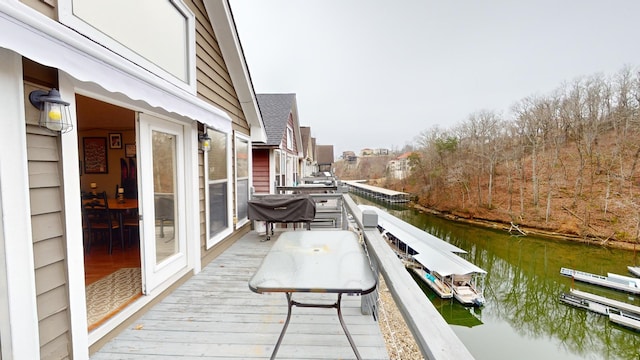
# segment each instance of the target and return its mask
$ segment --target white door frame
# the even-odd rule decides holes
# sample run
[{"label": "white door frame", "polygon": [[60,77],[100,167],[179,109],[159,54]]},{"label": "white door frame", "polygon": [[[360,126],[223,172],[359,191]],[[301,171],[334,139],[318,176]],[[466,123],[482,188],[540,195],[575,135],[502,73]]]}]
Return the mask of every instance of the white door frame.
[{"label": "white door frame", "polygon": [[[139,182],[139,200],[142,219],[140,232],[141,242],[141,256],[143,279],[143,293],[148,296],[161,284],[167,281],[181,270],[188,268],[190,250],[187,244],[186,221],[186,179],[182,175],[186,173],[186,149],[184,140],[188,133],[188,127],[183,124],[177,123],[144,113],[139,113],[139,130],[138,137],[139,141],[138,158],[140,170],[138,174]],[[175,136],[175,141],[174,198],[175,214],[173,224],[175,230],[173,240],[176,246],[176,253],[158,263],[156,261],[156,251],[155,196],[153,172],[152,136],[155,131],[169,134]]]}]

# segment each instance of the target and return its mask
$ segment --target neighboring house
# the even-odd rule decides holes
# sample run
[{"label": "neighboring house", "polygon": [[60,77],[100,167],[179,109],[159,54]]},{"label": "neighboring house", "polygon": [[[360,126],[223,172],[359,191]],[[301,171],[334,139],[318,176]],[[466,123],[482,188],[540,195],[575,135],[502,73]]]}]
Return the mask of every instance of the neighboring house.
[{"label": "neighboring house", "polygon": [[[191,276],[251,229],[245,213],[251,185],[251,143],[267,140],[228,0],[173,0],[150,3],[77,0],[9,0],[0,2],[0,103],[3,110],[3,129],[0,133],[0,311],[1,359],[85,359],[114,333],[123,329],[154,301],[166,295],[174,285]],[[115,197],[115,186],[124,186],[129,200],[137,200],[138,221],[131,224],[140,230],[133,248],[140,249],[139,276],[133,281],[143,294],[107,320],[88,330],[85,272],[94,265],[85,254],[81,195],[96,188]],[[33,90],[59,89],[62,99],[69,103],[69,117],[74,128],[61,135],[60,111],[45,112],[54,123],[47,128],[38,125],[39,111],[28,100]],[[199,138],[208,133],[212,149],[208,152],[199,151]],[[159,233],[158,219],[171,236]],[[125,249],[116,246],[112,259]]]},{"label": "neighboring house", "polygon": [[362,157],[368,156],[372,156],[373,154],[373,149],[367,148],[363,148],[360,153]]},{"label": "neighboring house", "polygon": [[296,94],[256,94],[267,137],[266,142],[253,142],[253,183],[256,193],[275,193],[275,186],[293,186],[298,183],[299,175],[299,162],[303,158],[302,145],[296,99]]},{"label": "neighboring house", "polygon": [[347,162],[352,164],[357,162],[357,157],[354,151],[344,151],[342,156],[343,160]]},{"label": "neighboring house", "polygon": [[400,155],[393,160],[389,161],[387,165],[387,171],[390,177],[397,179],[402,179],[407,178],[410,174],[411,169],[409,160],[409,156],[413,153],[411,152],[407,152]]},{"label": "neighboring house", "polygon": [[315,152],[313,147],[313,143],[311,135],[311,127],[300,127],[302,145],[303,157],[300,164],[300,174],[301,178],[309,177],[318,171],[317,163],[315,159]]},{"label": "neighboring house", "polygon": [[334,174],[333,170],[334,160],[334,152],[333,145],[316,145],[316,150],[318,169],[319,172],[328,172]]}]

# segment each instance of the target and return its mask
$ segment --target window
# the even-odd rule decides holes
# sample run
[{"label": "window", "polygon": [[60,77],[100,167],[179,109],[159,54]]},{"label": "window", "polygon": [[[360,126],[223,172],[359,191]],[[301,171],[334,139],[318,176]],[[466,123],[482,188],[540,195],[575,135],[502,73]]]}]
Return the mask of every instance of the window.
[{"label": "window", "polygon": [[60,21],[82,34],[108,48],[134,63],[184,89],[195,93],[195,16],[181,0],[138,0],[134,1],[124,0],[97,1],[93,0],[59,0]]},{"label": "window", "polygon": [[286,143],[287,149],[292,150],[293,148],[293,130],[288,124],[287,128],[286,139]]},{"label": "window", "polygon": [[239,227],[248,221],[247,215],[249,195],[250,163],[250,148],[248,138],[240,135],[236,135],[235,140],[236,177],[236,210],[237,226]]},{"label": "window", "polygon": [[230,176],[230,148],[228,142],[228,135],[222,132],[216,131],[212,129],[208,129],[207,133],[211,139],[211,147],[209,152],[205,153],[206,168],[205,175],[205,180],[207,184],[206,192],[208,217],[207,226],[208,232],[207,249],[219,241],[232,232],[230,219],[231,215],[230,192],[229,180]]},{"label": "window", "polygon": [[274,154],[274,162],[275,170],[274,168],[275,180],[275,186],[281,186],[280,177],[281,172],[280,155],[280,151],[275,149]]}]

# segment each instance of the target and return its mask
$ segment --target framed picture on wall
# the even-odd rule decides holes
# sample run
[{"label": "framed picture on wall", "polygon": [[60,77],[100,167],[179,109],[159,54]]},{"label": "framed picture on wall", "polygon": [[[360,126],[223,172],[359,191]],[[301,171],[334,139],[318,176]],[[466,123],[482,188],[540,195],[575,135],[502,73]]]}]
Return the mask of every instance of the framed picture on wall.
[{"label": "framed picture on wall", "polygon": [[136,145],[134,144],[125,144],[125,157],[130,158],[136,157]]},{"label": "framed picture on wall", "polygon": [[121,149],[122,147],[122,135],[119,133],[110,133],[109,136],[109,147],[112,149]]},{"label": "framed picture on wall", "polygon": [[104,174],[108,173],[108,165],[107,138],[101,137],[83,137],[84,163],[84,170],[85,174]]}]

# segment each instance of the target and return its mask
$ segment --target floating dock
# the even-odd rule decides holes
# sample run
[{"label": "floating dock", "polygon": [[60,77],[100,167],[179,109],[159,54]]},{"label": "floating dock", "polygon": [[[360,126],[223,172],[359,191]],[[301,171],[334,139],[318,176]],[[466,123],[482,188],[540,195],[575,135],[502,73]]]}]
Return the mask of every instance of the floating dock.
[{"label": "floating dock", "polygon": [[570,305],[585,309],[596,313],[604,315],[609,317],[610,321],[628,328],[640,331],[640,307],[619,301],[607,298],[579,290],[571,289],[569,293],[564,293],[560,295],[560,301]]},{"label": "floating dock", "polygon": [[347,185],[351,191],[357,194],[362,194],[369,197],[375,198],[375,199],[390,203],[405,203],[409,202],[409,195],[408,193],[396,191],[374,186],[369,185],[365,184],[360,181],[342,181],[342,183]]},{"label": "floating dock", "polygon": [[640,279],[609,273],[605,276],[598,275],[576,270],[565,268],[561,268],[560,273],[563,275],[571,277],[577,281],[588,283],[634,294],[640,294]]}]

